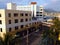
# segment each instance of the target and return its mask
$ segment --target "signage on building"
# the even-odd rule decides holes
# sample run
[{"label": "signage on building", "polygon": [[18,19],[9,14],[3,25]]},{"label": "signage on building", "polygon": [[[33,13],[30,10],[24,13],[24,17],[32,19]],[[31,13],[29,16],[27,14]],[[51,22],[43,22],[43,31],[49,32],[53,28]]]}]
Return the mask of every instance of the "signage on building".
[{"label": "signage on building", "polygon": [[31,2],[31,4],[37,4],[37,2]]}]

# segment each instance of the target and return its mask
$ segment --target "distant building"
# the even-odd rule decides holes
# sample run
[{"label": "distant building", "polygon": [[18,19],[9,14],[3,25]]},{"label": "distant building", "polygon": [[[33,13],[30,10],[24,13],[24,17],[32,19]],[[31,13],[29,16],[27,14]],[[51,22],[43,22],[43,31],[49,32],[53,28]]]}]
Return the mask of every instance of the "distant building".
[{"label": "distant building", "polygon": [[38,9],[37,12],[36,17],[42,17],[43,19],[44,13],[44,8],[45,7],[41,6],[36,9]]},{"label": "distant building", "polygon": [[55,13],[55,17],[59,18],[60,21],[60,12],[56,12],[58,13]]},{"label": "distant building", "polygon": [[45,12],[44,10],[44,15],[46,16],[55,17],[56,13],[57,12]]}]

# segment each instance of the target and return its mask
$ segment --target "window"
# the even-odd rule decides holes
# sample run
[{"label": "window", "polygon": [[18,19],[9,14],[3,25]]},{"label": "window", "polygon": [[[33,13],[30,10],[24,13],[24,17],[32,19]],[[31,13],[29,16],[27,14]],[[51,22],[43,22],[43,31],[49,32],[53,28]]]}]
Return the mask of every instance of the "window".
[{"label": "window", "polygon": [[38,14],[37,16],[39,16]]},{"label": "window", "polygon": [[2,24],[2,21],[0,19],[0,24]]},{"label": "window", "polygon": [[27,27],[28,27],[28,25],[24,25]]},{"label": "window", "polygon": [[11,24],[11,20],[9,20],[9,24]]},{"label": "window", "polygon": [[21,25],[21,28],[23,28],[23,25]]},{"label": "window", "polygon": [[20,16],[23,16],[23,13],[20,13]]},{"label": "window", "polygon": [[41,11],[43,10],[42,8]]},{"label": "window", "polygon": [[0,16],[1,18],[1,13]]},{"label": "window", "polygon": [[18,23],[18,19],[15,19],[15,23]]},{"label": "window", "polygon": [[36,15],[39,16],[43,16],[41,15]]},{"label": "window", "polygon": [[17,17],[18,15],[18,13],[14,13],[14,17]]},{"label": "window", "polygon": [[31,14],[30,15],[31,17]]},{"label": "window", "polygon": [[26,21],[28,21],[27,17],[25,20]]},{"label": "window", "polygon": [[18,30],[18,26],[15,26],[15,30]]},{"label": "window", "polygon": [[0,32],[2,32],[2,28],[0,28]]},{"label": "window", "polygon": [[37,13],[39,13],[38,11]]},{"label": "window", "polygon": [[41,14],[40,16],[42,16]]},{"label": "window", "polygon": [[9,32],[11,32],[12,28],[9,28]]},{"label": "window", "polygon": [[28,16],[27,12],[25,15],[26,16]]},{"label": "window", "polygon": [[31,18],[28,20],[31,21]]},{"label": "window", "polygon": [[31,25],[31,23],[28,24]]},{"label": "window", "polygon": [[21,19],[20,22],[23,22],[23,19]]},{"label": "window", "polygon": [[35,23],[36,25],[36,22]]},{"label": "window", "polygon": [[41,12],[40,12],[41,14],[43,13]]},{"label": "window", "polygon": [[8,13],[8,17],[11,17],[11,13]]}]

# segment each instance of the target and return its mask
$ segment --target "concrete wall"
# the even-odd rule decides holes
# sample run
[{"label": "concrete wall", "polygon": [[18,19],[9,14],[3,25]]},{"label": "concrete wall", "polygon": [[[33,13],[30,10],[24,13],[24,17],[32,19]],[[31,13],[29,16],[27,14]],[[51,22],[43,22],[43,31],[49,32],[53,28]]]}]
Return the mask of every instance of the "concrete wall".
[{"label": "concrete wall", "polygon": [[2,36],[3,38],[3,36],[6,32],[6,23],[5,14],[5,10],[4,9],[0,9],[0,13],[1,15],[0,20],[2,20],[2,24],[0,24],[0,28],[2,28],[2,32],[0,32],[0,36]]}]

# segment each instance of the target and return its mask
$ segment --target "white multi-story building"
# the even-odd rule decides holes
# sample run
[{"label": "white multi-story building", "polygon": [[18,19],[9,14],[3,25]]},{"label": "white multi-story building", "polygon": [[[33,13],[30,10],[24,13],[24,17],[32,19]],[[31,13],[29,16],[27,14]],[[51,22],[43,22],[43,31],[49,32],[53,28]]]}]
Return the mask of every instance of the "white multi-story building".
[{"label": "white multi-story building", "polygon": [[42,17],[43,19],[44,14],[44,10],[43,6],[38,7],[40,6],[38,6],[37,10],[36,14],[37,12],[36,17]]},{"label": "white multi-story building", "polygon": [[26,26],[27,25],[28,27],[31,23],[32,17],[31,16],[31,12],[29,11],[25,11],[13,10],[0,9],[0,36],[4,37],[2,36],[7,32],[11,32],[15,30],[17,31],[18,30]]},{"label": "white multi-story building", "polygon": [[31,25],[33,26],[34,24],[36,27],[37,23],[38,25],[40,21],[38,20],[32,20],[32,15],[31,17],[32,13],[31,15],[32,12],[30,11],[26,11],[14,10],[1,9],[0,10],[0,36],[3,37],[4,37],[4,34],[8,33],[6,32],[10,32],[14,33],[14,31],[17,32],[18,31],[22,31],[29,27],[30,29]]}]

